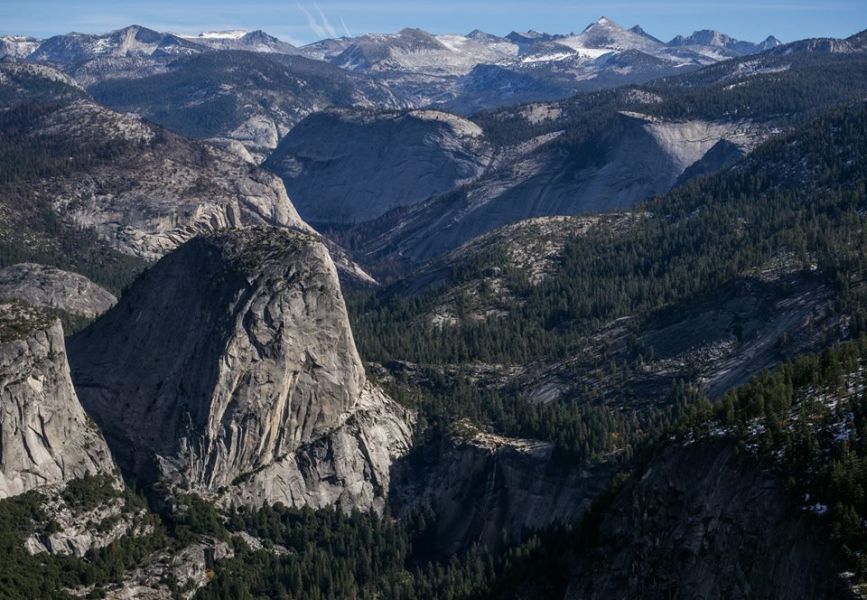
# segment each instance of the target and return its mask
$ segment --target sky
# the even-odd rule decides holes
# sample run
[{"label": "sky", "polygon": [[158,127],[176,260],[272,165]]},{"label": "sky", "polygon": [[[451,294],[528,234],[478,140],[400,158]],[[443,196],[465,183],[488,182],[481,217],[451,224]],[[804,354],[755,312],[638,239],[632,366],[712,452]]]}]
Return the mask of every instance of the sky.
[{"label": "sky", "polygon": [[531,29],[553,33],[578,32],[602,15],[628,27],[638,24],[651,34],[664,40],[700,29],[716,29],[742,40],[759,41],[772,34],[785,42],[808,37],[845,37],[867,28],[867,0],[709,0],[664,0],[597,1],[563,0],[522,1],[503,0],[371,0],[367,1],[331,0],[216,0],[159,0],[150,2],[117,0],[0,0],[0,33],[31,35],[40,38],[72,31],[97,34],[135,23],[161,31],[185,34],[228,29],[261,30],[299,45],[324,38],[373,32],[395,32],[405,27],[419,27],[433,33],[467,33],[475,28],[498,35]]}]

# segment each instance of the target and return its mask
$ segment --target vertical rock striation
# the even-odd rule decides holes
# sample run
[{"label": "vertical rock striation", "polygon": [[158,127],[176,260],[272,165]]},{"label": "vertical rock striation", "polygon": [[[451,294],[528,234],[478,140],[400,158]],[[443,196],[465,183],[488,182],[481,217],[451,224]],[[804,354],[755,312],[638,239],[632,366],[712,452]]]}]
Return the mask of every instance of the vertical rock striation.
[{"label": "vertical rock striation", "polygon": [[103,473],[112,474],[116,471],[107,445],[80,405],[71,381],[62,328],[58,320],[47,318],[35,309],[16,303],[2,303],[0,307],[0,499],[46,486],[65,483],[73,479]]},{"label": "vertical rock striation", "polygon": [[296,506],[359,508],[381,508],[388,486],[390,461],[407,450],[410,440],[409,415],[368,382],[355,347],[334,264],[320,239],[306,232],[268,228],[224,231],[194,239],[160,261],[138,281],[114,309],[71,341],[74,375],[83,402],[105,432],[123,469],[138,479],[157,480],[228,502],[257,506],[267,501]]}]

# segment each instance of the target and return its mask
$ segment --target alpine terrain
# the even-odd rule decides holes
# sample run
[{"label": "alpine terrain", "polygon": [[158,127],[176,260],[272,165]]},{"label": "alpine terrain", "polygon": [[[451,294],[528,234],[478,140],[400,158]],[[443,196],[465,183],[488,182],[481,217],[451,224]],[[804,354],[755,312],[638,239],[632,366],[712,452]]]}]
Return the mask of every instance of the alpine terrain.
[{"label": "alpine terrain", "polygon": [[[572,32],[393,29],[386,33],[338,34],[328,7],[245,5],[237,23],[265,22],[247,29],[184,2],[163,8],[162,25],[43,35],[55,17],[0,36],[0,599],[410,599],[859,599],[867,593],[867,32],[781,41],[771,34],[749,42],[709,28],[664,39],[604,16]],[[301,42],[274,33],[302,31],[285,17],[295,8],[321,40]],[[67,24],[128,22],[106,4]],[[187,25],[168,27],[180,9]]]}]

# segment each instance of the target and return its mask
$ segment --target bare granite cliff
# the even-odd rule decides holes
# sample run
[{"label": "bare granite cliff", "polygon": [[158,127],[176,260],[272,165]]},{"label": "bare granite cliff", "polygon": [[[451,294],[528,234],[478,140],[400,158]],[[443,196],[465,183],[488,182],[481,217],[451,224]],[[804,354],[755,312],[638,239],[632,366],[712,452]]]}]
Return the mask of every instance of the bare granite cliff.
[{"label": "bare granite cliff", "polygon": [[2,303],[0,307],[0,499],[20,494],[35,489],[64,483],[87,475],[112,474],[116,472],[108,447],[94,424],[90,421],[79,403],[70,376],[64,344],[63,332],[59,321],[45,316],[37,310],[19,303]]},{"label": "bare granite cliff", "polygon": [[476,545],[495,551],[501,550],[506,543],[521,539],[528,532],[543,529],[556,523],[577,522],[589,508],[594,498],[607,488],[615,469],[608,465],[576,466],[557,459],[553,444],[536,440],[512,438],[477,432],[445,440],[441,444],[418,448],[395,466],[391,502],[399,513],[409,512],[420,506],[429,506],[437,515],[435,551],[446,557]]},{"label": "bare granite cliff", "polygon": [[74,376],[82,401],[104,431],[122,466],[130,476],[192,490],[225,503],[253,505],[278,501],[291,506],[381,508],[388,489],[390,462],[410,447],[410,416],[367,380],[355,346],[333,262],[320,238],[303,231],[267,228],[224,231],[196,238],[164,258],[138,280],[116,307],[70,342]]},{"label": "bare granite cliff", "polygon": [[357,109],[332,109],[311,116],[300,123],[284,138],[265,164],[281,177],[295,205],[304,219],[313,224],[357,224],[374,219],[395,208],[413,205],[472,181],[481,175],[493,157],[479,125],[457,116],[436,110],[378,113]]},{"label": "bare granite cliff", "polygon": [[117,301],[116,297],[108,291],[81,275],[49,266],[33,263],[21,263],[0,269],[0,299],[17,300],[36,306],[61,310],[67,313],[88,318],[95,318],[110,309]]}]

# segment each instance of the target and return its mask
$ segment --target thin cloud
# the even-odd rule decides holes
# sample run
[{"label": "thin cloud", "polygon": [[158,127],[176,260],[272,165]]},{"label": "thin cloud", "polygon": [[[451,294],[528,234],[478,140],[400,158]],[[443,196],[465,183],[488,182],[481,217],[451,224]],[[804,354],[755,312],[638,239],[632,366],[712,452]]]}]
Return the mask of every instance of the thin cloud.
[{"label": "thin cloud", "polygon": [[308,21],[308,25],[311,31],[320,38],[324,38],[328,36],[326,31],[317,21],[313,14],[299,2],[296,0],[296,4],[298,8],[304,15]]},{"label": "thin cloud", "polygon": [[314,2],[314,6],[320,17],[320,24],[328,33],[330,37],[338,37],[337,30],[332,26],[323,12],[319,6],[318,3]]},{"label": "thin cloud", "polygon": [[342,16],[339,17],[344,32],[347,37],[353,37],[353,35],[349,28],[347,26]]}]

